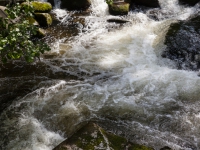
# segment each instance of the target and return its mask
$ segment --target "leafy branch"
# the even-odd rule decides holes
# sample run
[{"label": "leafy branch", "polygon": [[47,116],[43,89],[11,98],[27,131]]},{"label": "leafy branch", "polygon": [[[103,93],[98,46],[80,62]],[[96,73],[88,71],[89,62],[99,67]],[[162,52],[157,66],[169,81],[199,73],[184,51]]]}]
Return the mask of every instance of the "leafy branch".
[{"label": "leafy branch", "polygon": [[17,4],[11,7],[10,7],[5,10],[7,14],[7,18],[0,18],[0,62],[1,60],[4,64],[5,63],[9,60],[14,60],[19,59],[24,60],[27,62],[33,62],[37,56],[39,58],[40,54],[50,50],[50,49],[47,44],[40,42],[36,39],[34,38],[37,33],[38,29],[39,28],[35,26],[30,24],[27,18],[32,17],[33,17],[33,13],[34,11],[32,6],[31,5],[23,6],[23,7],[19,4]]},{"label": "leafy branch", "polygon": [[106,2],[108,5],[112,5],[113,4],[113,0],[106,0]]}]

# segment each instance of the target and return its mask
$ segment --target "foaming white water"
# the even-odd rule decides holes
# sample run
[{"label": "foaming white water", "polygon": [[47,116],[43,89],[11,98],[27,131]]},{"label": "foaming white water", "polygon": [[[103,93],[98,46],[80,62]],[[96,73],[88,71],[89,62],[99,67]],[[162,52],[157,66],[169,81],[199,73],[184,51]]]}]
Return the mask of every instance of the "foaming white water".
[{"label": "foaming white water", "polygon": [[174,16],[176,19],[183,20],[187,19],[191,14],[195,13],[196,10],[194,6],[193,8],[191,7],[186,7],[178,4],[178,0],[159,0],[160,5],[162,9],[162,13],[164,13],[166,15],[170,15],[170,17]]},{"label": "foaming white water", "polygon": [[[0,144],[5,146],[4,149],[27,149],[47,150],[51,149],[62,141],[66,136],[71,134],[75,130],[75,126],[84,121],[88,121],[92,118],[113,120],[120,124],[121,123],[125,124],[128,129],[123,133],[133,134],[129,138],[140,143],[145,143],[158,149],[166,145],[177,150],[181,149],[188,150],[194,149],[197,150],[200,144],[200,126],[199,128],[200,119],[199,115],[200,107],[199,96],[200,98],[200,78],[193,72],[173,69],[170,64],[166,63],[165,59],[158,57],[158,53],[153,46],[153,43],[157,37],[156,33],[157,29],[165,20],[160,22],[152,20],[142,12],[132,12],[126,17],[133,22],[122,27],[114,26],[119,30],[110,30],[110,24],[106,22],[107,7],[103,0],[92,0],[92,7],[94,14],[86,18],[86,23],[85,32],[80,33],[71,44],[71,49],[65,52],[62,58],[56,58],[63,60],[60,66],[54,67],[76,74],[84,80],[81,81],[75,80],[57,82],[54,86],[41,88],[12,104],[8,110],[1,115],[2,124],[1,131],[10,137],[5,143]],[[162,10],[168,13],[177,14],[171,19],[178,19],[184,17],[186,12],[191,15],[193,8],[187,8],[177,5],[177,1],[160,1]],[[66,21],[63,18],[68,16],[66,11],[56,10],[59,20]],[[1,139],[5,138],[5,135],[0,135]]]},{"label": "foaming white water", "polygon": [[94,14],[95,15],[100,16],[104,16],[108,14],[108,7],[106,2],[102,0],[91,0],[92,3],[91,8]]}]

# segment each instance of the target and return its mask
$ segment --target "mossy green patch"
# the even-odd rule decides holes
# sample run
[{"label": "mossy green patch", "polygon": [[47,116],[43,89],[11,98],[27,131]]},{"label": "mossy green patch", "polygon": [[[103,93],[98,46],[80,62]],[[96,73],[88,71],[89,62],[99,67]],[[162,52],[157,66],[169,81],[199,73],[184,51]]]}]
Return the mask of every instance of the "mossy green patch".
[{"label": "mossy green patch", "polygon": [[46,13],[36,13],[34,14],[35,18],[40,25],[40,26],[47,27],[45,26],[50,26],[52,23],[52,18],[50,14]]},{"label": "mossy green patch", "polygon": [[31,3],[36,13],[37,12],[50,12],[52,9],[52,5],[51,4],[47,2],[42,2],[35,1],[31,2]]},{"label": "mossy green patch", "polygon": [[45,36],[46,34],[44,29],[40,28],[39,27],[36,35],[38,38],[41,38]]},{"label": "mossy green patch", "polygon": [[50,3],[46,2],[33,1],[31,2],[25,2],[21,4],[22,6],[25,5],[29,5],[33,6],[33,8],[35,12],[46,13],[50,12],[52,9],[52,5]]},{"label": "mossy green patch", "polygon": [[129,8],[130,4],[129,3],[121,2],[119,3],[114,3],[110,5],[109,6],[109,13],[112,15],[127,15],[129,11]]},{"label": "mossy green patch", "polygon": [[40,24],[32,17],[28,17],[27,19],[29,22],[29,24],[37,26]]},{"label": "mossy green patch", "polygon": [[64,150],[73,149],[92,150],[100,149],[104,150],[108,149],[108,148],[112,150],[121,150],[125,149],[132,150],[153,150],[152,148],[148,148],[148,147],[136,144],[129,142],[123,137],[118,136],[114,134],[106,132],[105,130],[101,128],[97,125],[93,123],[90,123],[88,124],[77,132],[71,137],[59,145],[55,148],[52,150]]}]

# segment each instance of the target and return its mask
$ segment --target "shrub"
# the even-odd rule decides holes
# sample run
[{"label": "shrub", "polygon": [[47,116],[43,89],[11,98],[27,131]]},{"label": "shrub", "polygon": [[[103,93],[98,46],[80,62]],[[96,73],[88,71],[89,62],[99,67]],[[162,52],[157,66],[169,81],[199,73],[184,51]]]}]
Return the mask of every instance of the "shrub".
[{"label": "shrub", "polygon": [[38,29],[36,26],[29,24],[29,21],[25,18],[32,17],[33,17],[33,11],[34,11],[33,7],[29,5],[23,6],[23,10],[21,6],[22,5],[17,4],[11,7],[10,7],[5,10],[8,16],[7,18],[0,18],[0,61],[4,62],[4,63],[10,60],[22,59],[28,62],[33,62],[37,56],[38,59],[40,55],[40,54],[50,50],[50,49],[47,44],[46,44],[40,40],[37,40],[33,38],[37,33]]}]

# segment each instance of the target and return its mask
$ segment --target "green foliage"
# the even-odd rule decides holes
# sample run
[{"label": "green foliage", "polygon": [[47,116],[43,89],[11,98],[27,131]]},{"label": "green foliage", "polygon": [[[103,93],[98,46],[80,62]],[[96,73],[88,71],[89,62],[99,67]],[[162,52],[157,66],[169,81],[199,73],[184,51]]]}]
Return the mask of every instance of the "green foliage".
[{"label": "green foliage", "polygon": [[9,7],[6,11],[6,12],[8,16],[7,18],[0,18],[0,61],[4,62],[4,63],[8,61],[9,60],[13,60],[20,59],[25,60],[28,62],[33,62],[35,58],[40,56],[40,53],[45,53],[43,52],[48,51],[51,49],[43,42],[41,42],[33,38],[37,33],[38,29],[36,26],[29,24],[29,21],[25,18],[32,17],[33,11],[34,11],[32,6],[24,6],[22,10],[22,7],[18,4],[14,5],[16,6]]},{"label": "green foliage", "polygon": [[106,2],[108,5],[112,5],[113,4],[113,0],[106,0]]}]

